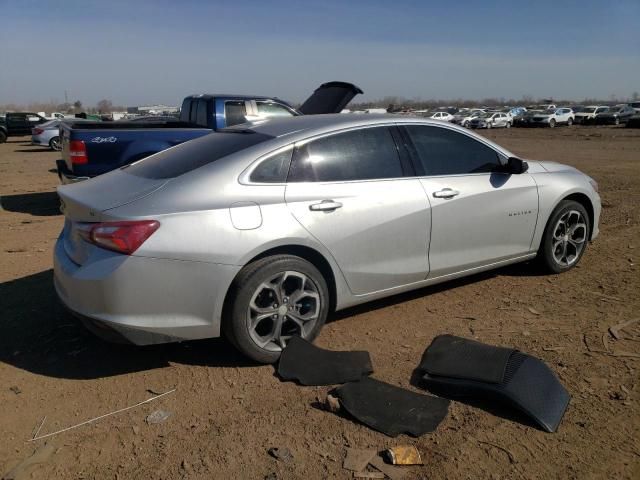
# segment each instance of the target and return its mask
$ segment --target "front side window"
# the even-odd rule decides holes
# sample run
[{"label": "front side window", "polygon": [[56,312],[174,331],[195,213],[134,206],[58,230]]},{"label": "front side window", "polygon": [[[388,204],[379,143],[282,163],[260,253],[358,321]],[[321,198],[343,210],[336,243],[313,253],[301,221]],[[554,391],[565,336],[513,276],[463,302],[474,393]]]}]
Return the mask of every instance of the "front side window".
[{"label": "front side window", "polygon": [[364,180],[403,177],[403,172],[396,146],[390,131],[387,127],[374,127],[350,131],[321,138],[297,147],[294,156],[288,181],[297,182],[326,182]]},{"label": "front side window", "polygon": [[288,117],[293,116],[293,113],[288,109],[281,105],[275,103],[267,102],[260,102],[256,102],[258,114],[262,117]]},{"label": "front side window", "polygon": [[501,164],[497,152],[480,142],[467,135],[445,128],[440,127],[416,125],[407,125],[405,128],[413,144],[424,175],[450,175],[491,172],[497,169]]}]

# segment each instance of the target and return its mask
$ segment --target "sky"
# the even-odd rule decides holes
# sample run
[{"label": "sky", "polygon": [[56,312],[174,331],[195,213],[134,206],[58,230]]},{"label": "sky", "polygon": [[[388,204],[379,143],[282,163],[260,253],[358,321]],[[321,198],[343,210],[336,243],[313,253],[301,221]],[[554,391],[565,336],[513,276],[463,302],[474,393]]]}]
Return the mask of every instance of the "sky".
[{"label": "sky", "polygon": [[180,104],[183,97],[195,93],[232,93],[273,95],[295,103],[303,101],[320,83],[333,80],[351,81],[366,92],[359,101],[370,101],[389,96],[429,99],[465,99],[543,97],[570,99],[628,97],[640,89],[640,0],[575,1],[519,0],[501,1],[355,0],[267,1],[141,0],[0,0],[0,104],[57,101],[80,99],[87,106],[105,98],[117,105]]}]

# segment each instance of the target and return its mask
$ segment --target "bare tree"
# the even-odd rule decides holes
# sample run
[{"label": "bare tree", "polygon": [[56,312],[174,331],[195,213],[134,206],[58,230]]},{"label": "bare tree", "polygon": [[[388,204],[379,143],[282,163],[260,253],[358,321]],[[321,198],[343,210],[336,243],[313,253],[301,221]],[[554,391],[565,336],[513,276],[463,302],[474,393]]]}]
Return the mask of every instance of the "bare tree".
[{"label": "bare tree", "polygon": [[79,100],[77,100],[73,103],[74,113],[80,113],[82,112],[82,108],[83,106],[81,101]]},{"label": "bare tree", "polygon": [[96,108],[100,114],[102,114],[111,113],[113,109],[113,105],[111,101],[106,99],[102,99],[97,103]]}]

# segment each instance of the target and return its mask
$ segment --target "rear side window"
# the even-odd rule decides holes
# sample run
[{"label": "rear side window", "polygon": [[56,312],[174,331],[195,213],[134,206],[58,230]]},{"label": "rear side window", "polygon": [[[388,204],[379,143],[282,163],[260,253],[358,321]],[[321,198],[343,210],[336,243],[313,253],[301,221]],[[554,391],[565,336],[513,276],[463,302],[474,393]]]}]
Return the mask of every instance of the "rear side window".
[{"label": "rear side window", "polygon": [[152,179],[168,179],[177,177],[185,173],[189,172],[227,156],[271,139],[275,137],[259,133],[243,131],[245,132],[215,132],[158,153],[127,166],[121,167],[125,172],[136,176]]},{"label": "rear side window", "polygon": [[286,181],[293,149],[290,148],[282,152],[275,154],[261,162],[253,171],[250,176],[250,181],[258,183],[283,183]]},{"label": "rear side window", "polygon": [[501,165],[497,152],[480,142],[464,134],[446,128],[420,125],[407,125],[405,127],[415,148],[424,175],[446,175],[491,172]]},{"label": "rear side window", "polygon": [[226,125],[227,127],[239,124],[246,123],[246,106],[244,101],[226,101],[225,104],[225,113]]},{"label": "rear side window", "polygon": [[197,108],[196,125],[207,127],[208,125],[207,118],[208,120],[207,113],[207,109],[208,103],[206,99],[199,99]]},{"label": "rear side window", "polygon": [[326,182],[364,180],[402,177],[403,173],[397,149],[390,131],[387,127],[376,127],[356,130],[328,136],[312,141],[297,148],[295,152],[288,181],[297,182]]}]

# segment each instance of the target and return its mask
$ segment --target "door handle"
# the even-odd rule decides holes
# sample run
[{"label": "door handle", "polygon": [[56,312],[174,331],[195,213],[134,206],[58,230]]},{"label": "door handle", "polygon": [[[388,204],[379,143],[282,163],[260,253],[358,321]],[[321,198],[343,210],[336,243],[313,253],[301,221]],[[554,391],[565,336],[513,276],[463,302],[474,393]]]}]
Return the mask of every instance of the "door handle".
[{"label": "door handle", "polygon": [[342,207],[342,203],[331,200],[324,200],[319,203],[309,205],[309,209],[312,211],[321,211],[330,212]]},{"label": "door handle", "polygon": [[444,188],[444,189],[434,192],[433,195],[436,198],[446,198],[444,199],[452,198],[460,194],[460,192],[459,191],[448,188]]}]

